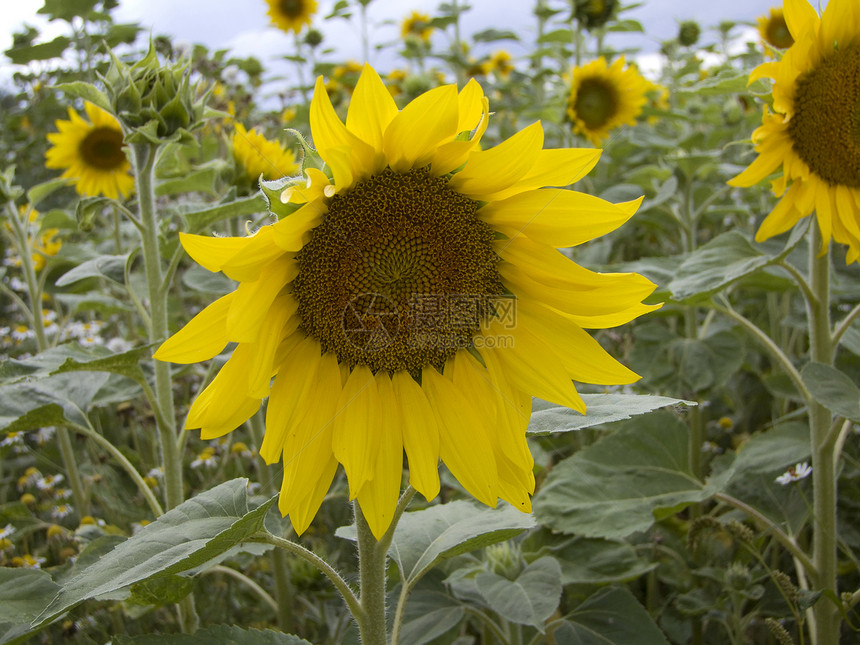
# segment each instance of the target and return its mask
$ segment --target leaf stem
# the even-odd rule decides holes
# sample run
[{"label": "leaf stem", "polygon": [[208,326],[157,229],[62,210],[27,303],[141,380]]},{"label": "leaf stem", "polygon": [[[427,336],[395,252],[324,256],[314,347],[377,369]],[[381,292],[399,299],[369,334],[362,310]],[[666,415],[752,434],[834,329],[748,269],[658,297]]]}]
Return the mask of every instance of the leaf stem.
[{"label": "leaf stem", "polygon": [[276,612],[279,608],[277,603],[268,592],[265,591],[262,587],[249,577],[237,570],[221,565],[215,565],[201,573],[220,573],[232,577],[245,585],[252,591],[266,604]]}]

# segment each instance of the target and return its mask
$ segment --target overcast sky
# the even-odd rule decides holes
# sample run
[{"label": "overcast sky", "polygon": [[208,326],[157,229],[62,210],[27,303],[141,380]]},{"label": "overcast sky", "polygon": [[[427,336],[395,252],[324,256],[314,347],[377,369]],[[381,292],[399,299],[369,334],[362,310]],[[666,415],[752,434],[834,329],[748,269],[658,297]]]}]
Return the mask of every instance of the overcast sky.
[{"label": "overcast sky", "polygon": [[[121,0],[114,18],[119,22],[135,22],[152,29],[154,35],[165,34],[193,43],[200,42],[213,49],[228,48],[240,56],[256,55],[272,70],[274,60],[293,51],[292,37],[268,25],[265,0]],[[644,0],[641,6],[624,13],[624,17],[636,19],[644,25],[646,34],[634,38],[610,33],[608,44],[618,46],[636,46],[645,51],[656,51],[660,41],[675,37],[679,21],[695,18],[706,31],[704,40],[711,43],[715,38],[713,28],[724,19],[751,23],[771,7],[782,3],[777,0]],[[525,43],[520,45],[506,41],[500,44],[516,55],[528,51],[533,40],[536,28],[532,2],[520,0],[471,0],[472,8],[462,18],[462,36],[489,28],[514,30]],[[398,22],[413,8],[432,14],[441,0],[373,0],[368,7],[371,43],[385,43],[398,38]],[[46,40],[64,31],[63,24],[48,24],[37,12],[44,0],[0,0],[0,52],[11,46],[11,34],[27,23],[43,28]],[[336,47],[337,53],[325,58],[333,60],[361,59],[360,33],[357,18],[353,21],[331,20],[323,24],[324,46]],[[319,0],[320,16],[329,13],[336,0]],[[379,54],[371,52],[371,62],[387,68]],[[567,1],[554,0],[549,5],[560,7],[567,6]],[[9,68],[4,59],[0,66]],[[437,34],[443,44],[444,36]]]}]

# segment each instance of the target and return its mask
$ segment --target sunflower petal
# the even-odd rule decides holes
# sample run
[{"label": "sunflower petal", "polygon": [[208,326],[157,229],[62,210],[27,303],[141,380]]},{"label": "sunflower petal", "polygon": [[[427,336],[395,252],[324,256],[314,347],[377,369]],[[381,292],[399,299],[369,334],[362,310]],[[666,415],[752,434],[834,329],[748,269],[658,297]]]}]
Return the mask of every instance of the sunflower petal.
[{"label": "sunflower petal", "polygon": [[194,317],[180,330],[164,342],[152,356],[157,360],[185,364],[208,360],[220,353],[228,343],[226,328],[227,315],[235,293],[229,293],[210,304]]},{"label": "sunflower petal", "polygon": [[420,385],[405,371],[398,371],[393,374],[391,378],[395,396],[402,414],[402,435],[404,447],[407,454],[410,478],[410,484],[429,501],[438,495],[440,488],[438,465],[440,447],[439,428],[432,409]]},{"label": "sunflower petal", "polygon": [[458,100],[456,87],[452,85],[445,85],[433,89],[421,95],[409,103],[390,123],[384,134],[383,148],[390,167],[397,172],[404,172],[414,167],[420,167],[429,163],[437,146],[441,143],[451,139],[457,134],[458,116]]},{"label": "sunflower petal", "polygon": [[338,400],[334,425],[333,446],[335,457],[343,465],[348,479],[350,499],[355,499],[364,484],[374,476],[374,466],[379,452],[380,436],[379,418],[381,413],[378,387],[370,369],[364,365],[359,365],[353,368]]}]

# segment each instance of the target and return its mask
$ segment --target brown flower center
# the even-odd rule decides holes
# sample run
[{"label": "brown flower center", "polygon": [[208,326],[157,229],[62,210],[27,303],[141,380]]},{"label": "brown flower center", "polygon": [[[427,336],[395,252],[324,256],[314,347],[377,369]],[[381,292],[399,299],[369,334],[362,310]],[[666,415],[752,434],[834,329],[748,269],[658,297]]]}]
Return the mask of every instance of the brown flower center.
[{"label": "brown flower center", "polygon": [[349,190],[332,197],[324,222],[313,230],[312,239],[298,254],[299,272],[293,283],[302,330],[319,341],[325,351],[333,351],[347,366],[366,365],[373,370],[408,370],[416,376],[424,366],[433,365],[439,368],[459,349],[472,347],[474,336],[494,311],[494,303],[503,291],[496,267],[499,260],[493,248],[494,231],[476,217],[479,204],[450,189],[446,179],[432,177],[425,169],[399,173],[387,169],[380,174],[358,183]]},{"label": "brown flower center", "polygon": [[766,28],[766,39],[768,43],[774,47],[781,49],[787,49],[795,42],[787,26],[784,16],[778,15],[769,19]]},{"label": "brown flower center", "polygon": [[279,6],[281,13],[292,19],[302,17],[304,10],[304,0],[280,0]]},{"label": "brown flower center", "polygon": [[591,78],[582,81],[573,102],[571,115],[583,121],[588,129],[598,129],[607,123],[617,111],[618,99],[615,88],[609,83],[603,79]]},{"label": "brown flower center", "polygon": [[88,133],[79,146],[79,152],[87,166],[101,170],[115,170],[121,167],[127,160],[123,150],[123,136],[120,130],[108,127],[97,127]]},{"label": "brown flower center", "polygon": [[795,112],[789,123],[789,132],[795,152],[816,174],[830,184],[860,188],[860,47],[851,47],[835,52],[826,58],[817,66],[801,75],[796,82],[794,104]]}]

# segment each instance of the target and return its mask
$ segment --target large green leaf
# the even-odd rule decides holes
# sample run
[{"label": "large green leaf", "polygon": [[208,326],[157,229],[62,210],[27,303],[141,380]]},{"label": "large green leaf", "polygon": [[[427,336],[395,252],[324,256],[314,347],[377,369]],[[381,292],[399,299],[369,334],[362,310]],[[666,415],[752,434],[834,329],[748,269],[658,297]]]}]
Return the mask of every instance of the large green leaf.
[{"label": "large green leaf", "polygon": [[860,390],[850,377],[833,367],[820,363],[813,362],[804,366],[801,372],[801,378],[815,399],[820,403],[838,415],[860,424]]},{"label": "large green leaf", "polygon": [[417,590],[411,595],[406,607],[400,642],[411,645],[423,645],[448,632],[456,627],[464,617],[465,611],[462,605],[457,600],[446,594],[435,591]]},{"label": "large green leaf", "polygon": [[[432,506],[422,510],[404,513],[396,528],[389,555],[397,565],[404,584],[412,586],[438,563],[443,560],[509,539],[534,526],[534,519],[506,504],[494,509],[461,500]],[[354,526],[338,528],[336,535],[348,539],[356,539]]]},{"label": "large green leaf", "polygon": [[117,635],[112,638],[113,645],[268,645],[311,645],[309,642],[297,636],[272,630],[246,629],[232,625],[215,625],[197,631],[193,634],[155,634],[133,637]]},{"label": "large green leaf", "polygon": [[147,345],[135,348],[126,352],[115,354],[110,353],[100,356],[95,356],[88,360],[80,360],[69,357],[51,374],[59,374],[72,372],[87,371],[106,372],[124,376],[142,384],[146,379],[140,364],[141,360],[149,357],[151,346]]},{"label": "large green leaf", "polygon": [[[593,538],[562,536],[553,536],[554,541],[539,548],[536,552],[538,556],[548,554],[555,556],[561,565],[561,579],[563,585],[574,584],[603,585],[610,583],[619,583],[633,580],[654,569],[658,565],[641,558],[634,548],[626,542]],[[548,530],[536,533],[548,533]]]},{"label": "large green leaf", "polygon": [[494,572],[479,573],[475,578],[475,585],[488,607],[509,621],[519,624],[530,625],[543,632],[545,622],[557,609],[562,592],[561,569],[558,561],[550,556],[544,556],[527,565],[513,581]]},{"label": "large green leaf", "polygon": [[786,246],[777,256],[768,255],[755,247],[738,231],[730,231],[720,235],[687,256],[681,264],[675,277],[669,285],[674,300],[689,303],[704,300],[731,284],[767,266],[774,264],[786,256],[801,240],[805,227],[797,227],[792,233]]},{"label": "large green leaf", "polygon": [[536,399],[528,428],[528,435],[541,435],[578,430],[597,425],[629,419],[667,406],[695,406],[695,402],[665,397],[646,395],[604,394],[585,394],[581,396],[588,407],[585,415],[563,406],[558,406]]},{"label": "large green leaf", "polygon": [[0,633],[2,633],[4,624],[17,624],[28,623],[37,617],[51,601],[59,589],[47,572],[39,570],[5,567],[0,567]]},{"label": "large green leaf", "polygon": [[52,603],[38,619],[36,625],[41,624],[68,610],[87,599],[113,597],[130,586],[157,576],[186,572],[209,561],[235,546],[262,528],[265,513],[275,501],[274,497],[258,505],[251,503],[247,491],[247,479],[241,478],[226,482],[187,501],[163,515],[64,584]]},{"label": "large green leaf", "polygon": [[55,283],[58,286],[65,286],[87,278],[95,277],[108,279],[118,284],[124,284],[126,268],[134,254],[134,251],[121,255],[106,255],[97,257],[79,264],[58,278]]},{"label": "large green leaf", "polygon": [[94,396],[110,377],[104,373],[87,373],[86,375],[66,374],[53,376],[32,382],[21,382],[0,386],[0,429],[9,432],[18,432],[46,426],[59,425],[70,422],[80,425],[87,425],[86,412],[89,408]]},{"label": "large green leaf", "polygon": [[637,531],[647,530],[655,520],[710,497],[717,489],[717,483],[702,484],[692,473],[689,462],[689,432],[686,426],[674,416],[666,412],[658,412],[627,423],[619,430],[556,465],[535,498],[534,510],[538,521],[553,529],[588,537],[621,538]]},{"label": "large green leaf", "polygon": [[566,616],[563,624],[551,633],[556,645],[669,645],[669,642],[631,592],[624,588],[605,588],[595,593],[572,612]]},{"label": "large green leaf", "polygon": [[58,36],[51,41],[44,43],[33,45],[26,45],[5,50],[5,54],[14,64],[23,65],[35,60],[47,60],[60,57],[71,43],[71,40],[65,36]]}]

